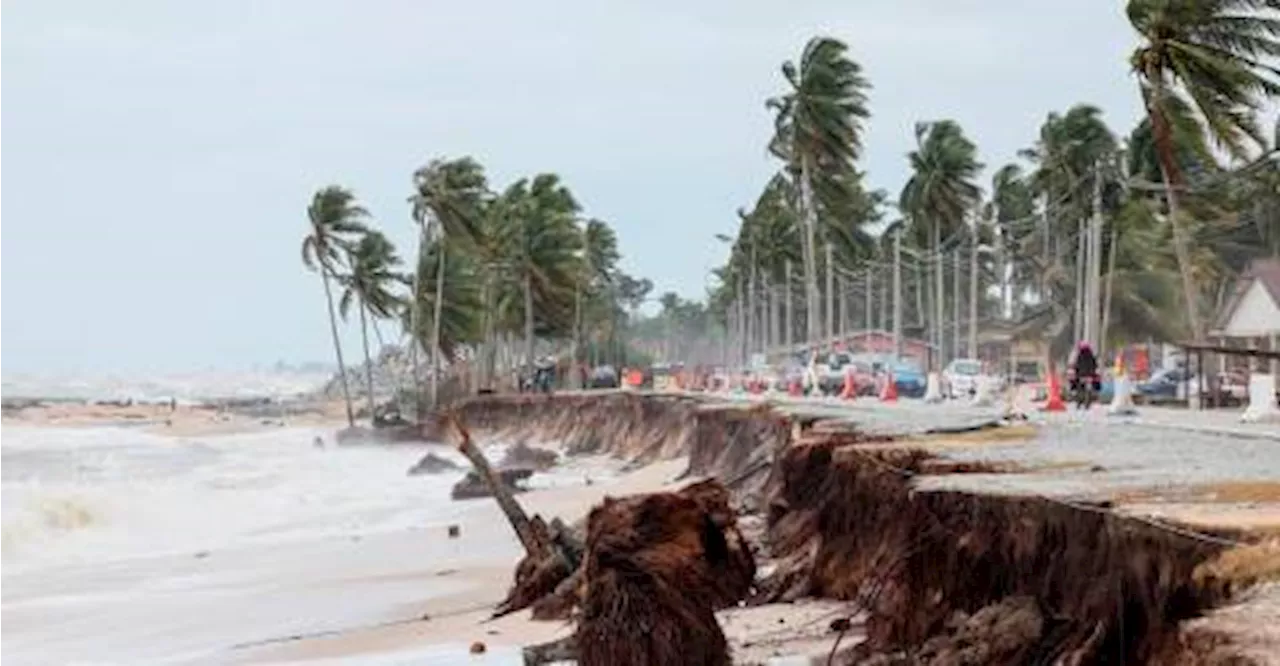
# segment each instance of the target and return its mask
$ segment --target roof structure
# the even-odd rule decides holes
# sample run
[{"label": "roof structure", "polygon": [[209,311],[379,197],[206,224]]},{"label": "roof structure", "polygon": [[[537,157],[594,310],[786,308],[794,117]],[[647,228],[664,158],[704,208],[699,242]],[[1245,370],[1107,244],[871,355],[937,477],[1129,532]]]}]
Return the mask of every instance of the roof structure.
[{"label": "roof structure", "polygon": [[[1257,289],[1269,296],[1273,305],[1280,310],[1280,259],[1259,259],[1252,262],[1246,270],[1237,280],[1226,306],[1219,312],[1214,324],[1215,334],[1220,335],[1224,334],[1230,336],[1232,323],[1241,307],[1249,301],[1249,295]],[[1276,322],[1275,328],[1280,331],[1280,322]]]}]

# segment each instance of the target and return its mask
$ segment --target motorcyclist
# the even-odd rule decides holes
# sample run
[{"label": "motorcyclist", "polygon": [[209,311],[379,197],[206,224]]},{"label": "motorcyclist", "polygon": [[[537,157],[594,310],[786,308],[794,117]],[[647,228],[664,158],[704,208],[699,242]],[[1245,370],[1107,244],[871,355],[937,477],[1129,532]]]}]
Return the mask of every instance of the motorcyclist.
[{"label": "motorcyclist", "polygon": [[1072,372],[1071,389],[1078,394],[1086,386],[1083,382],[1089,382],[1095,393],[1101,389],[1101,382],[1098,373],[1098,361],[1091,347],[1087,341],[1079,341],[1075,358],[1071,368]]}]

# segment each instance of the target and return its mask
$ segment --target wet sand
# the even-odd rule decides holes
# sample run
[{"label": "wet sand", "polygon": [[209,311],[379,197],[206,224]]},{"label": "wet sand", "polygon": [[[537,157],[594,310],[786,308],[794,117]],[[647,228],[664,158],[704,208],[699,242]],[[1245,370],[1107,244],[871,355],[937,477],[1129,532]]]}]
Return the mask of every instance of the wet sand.
[{"label": "wet sand", "polygon": [[323,401],[308,405],[305,411],[271,413],[267,408],[259,416],[232,409],[221,409],[213,406],[180,404],[173,408],[167,404],[137,403],[130,406],[73,402],[50,402],[6,412],[3,418],[5,424],[39,427],[84,427],[119,426],[138,427],[149,433],[177,437],[188,437],[259,432],[284,427],[336,426],[345,422],[345,408],[342,401]]}]

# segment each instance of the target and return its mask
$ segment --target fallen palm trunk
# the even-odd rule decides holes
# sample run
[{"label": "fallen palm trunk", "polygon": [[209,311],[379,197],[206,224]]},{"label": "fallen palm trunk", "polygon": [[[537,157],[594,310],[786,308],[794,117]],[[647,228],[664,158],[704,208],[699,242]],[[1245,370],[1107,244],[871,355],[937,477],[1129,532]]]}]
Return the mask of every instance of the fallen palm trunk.
[{"label": "fallen palm trunk", "polygon": [[657,493],[607,500],[590,512],[584,570],[585,595],[576,635],[579,663],[588,666],[616,666],[660,664],[720,665],[730,663],[726,641],[713,613],[718,609],[735,604],[749,594],[756,567],[750,549],[737,529],[735,512],[730,508],[728,491],[716,481],[703,481],[670,493]]},{"label": "fallen palm trunk", "polygon": [[572,575],[580,564],[582,548],[581,542],[557,519],[549,526],[537,515],[531,520],[515,499],[499,473],[495,471],[472,441],[469,431],[456,415],[449,415],[449,419],[459,436],[458,448],[474,465],[477,473],[488,482],[490,491],[509,521],[525,549],[526,555],[517,566],[514,585],[507,598],[495,611],[495,617],[522,609],[555,590],[562,581]]}]

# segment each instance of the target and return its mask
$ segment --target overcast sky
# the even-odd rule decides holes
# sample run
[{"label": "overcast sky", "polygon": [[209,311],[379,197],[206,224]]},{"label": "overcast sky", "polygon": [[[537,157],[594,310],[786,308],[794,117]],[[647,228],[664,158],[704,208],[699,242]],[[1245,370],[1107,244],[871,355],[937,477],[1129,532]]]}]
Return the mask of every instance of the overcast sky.
[{"label": "overcast sky", "polygon": [[[797,57],[809,36],[828,33],[847,42],[874,86],[863,162],[872,186],[900,191],[915,121],[953,117],[978,144],[985,164],[999,166],[1031,142],[1044,115],[1082,101],[1101,105],[1114,128],[1127,132],[1139,116],[1138,90],[1125,62],[1135,40],[1117,0],[886,0],[783,2],[685,0],[528,2],[340,1],[11,0],[3,6],[3,372],[149,372],[331,358],[321,285],[298,260],[307,200],[316,188],[336,182],[353,188],[388,234],[407,249],[413,235],[406,205],[412,171],[433,157],[473,155],[485,165],[496,187],[537,170],[561,173],[590,214],[617,228],[626,270],[689,297],[701,296],[727,249],[712,237],[735,229],[735,208],[750,204],[777,165],[764,151],[772,122],[763,100],[783,90],[779,63]],[[352,326],[346,335],[353,353],[358,339]]]}]

